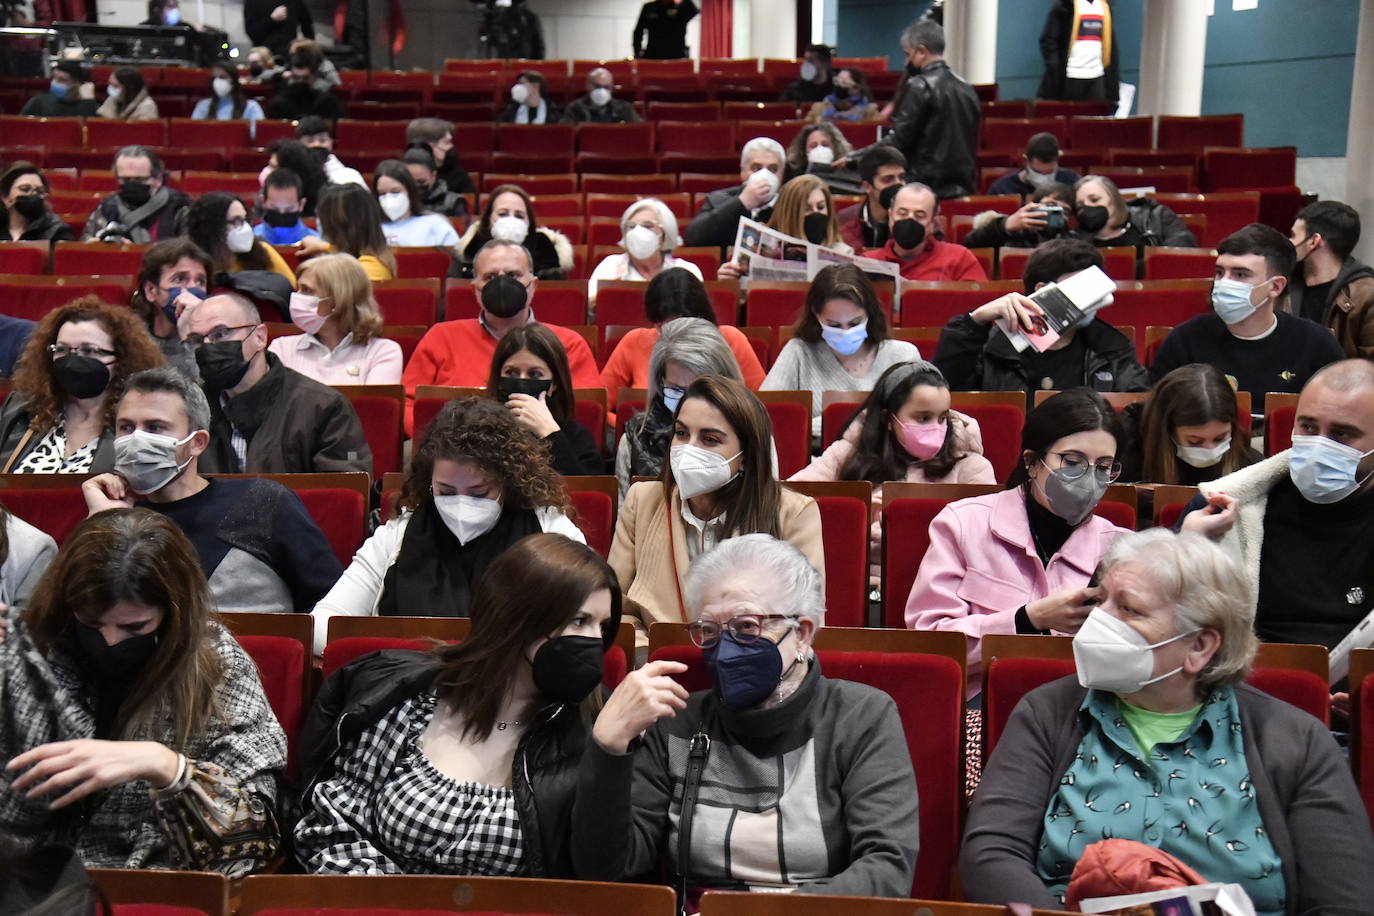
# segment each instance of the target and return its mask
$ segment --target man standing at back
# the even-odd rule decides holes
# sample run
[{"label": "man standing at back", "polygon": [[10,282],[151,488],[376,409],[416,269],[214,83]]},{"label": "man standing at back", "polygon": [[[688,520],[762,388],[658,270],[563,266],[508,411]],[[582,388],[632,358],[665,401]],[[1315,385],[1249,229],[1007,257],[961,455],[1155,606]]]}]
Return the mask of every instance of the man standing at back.
[{"label": "man standing at back", "polygon": [[943,57],[945,46],[944,29],[937,23],[922,18],[909,26],[902,35],[901,45],[909,64],[916,69],[916,74],[909,79],[898,110],[893,114],[893,129],[879,143],[854,152],[835,166],[860,163],[868,152],[883,144],[894,146],[906,155],[908,180],[928,185],[942,199],[972,194],[975,186],[977,142],[981,103],[972,87],[952,71]]},{"label": "man standing at back", "polygon": [[1096,100],[1106,101],[1114,110],[1118,103],[1119,87],[1118,59],[1111,5],[1107,0],[1055,0],[1040,37],[1040,46],[1045,69],[1037,98],[1073,101]]}]

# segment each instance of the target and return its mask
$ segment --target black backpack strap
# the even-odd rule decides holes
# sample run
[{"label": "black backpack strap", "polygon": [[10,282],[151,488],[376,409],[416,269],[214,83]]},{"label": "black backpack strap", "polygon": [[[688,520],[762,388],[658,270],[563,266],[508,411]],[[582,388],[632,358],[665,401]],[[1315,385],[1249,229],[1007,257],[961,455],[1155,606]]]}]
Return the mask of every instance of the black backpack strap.
[{"label": "black backpack strap", "polygon": [[676,868],[678,879],[678,901],[679,913],[685,913],[690,853],[691,828],[702,777],[709,756],[711,740],[705,729],[705,719],[692,738],[689,753],[679,820],[679,834],[676,855]]}]

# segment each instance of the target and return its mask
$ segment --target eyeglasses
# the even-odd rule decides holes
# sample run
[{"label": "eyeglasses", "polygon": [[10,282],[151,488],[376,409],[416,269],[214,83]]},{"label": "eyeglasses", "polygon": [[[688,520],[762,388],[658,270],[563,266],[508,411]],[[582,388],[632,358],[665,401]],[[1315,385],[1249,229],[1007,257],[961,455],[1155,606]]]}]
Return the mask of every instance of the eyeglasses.
[{"label": "eyeglasses", "polygon": [[1077,452],[1060,452],[1051,454],[1059,458],[1060,462],[1059,470],[1066,479],[1073,480],[1080,479],[1091,467],[1098,479],[1109,483],[1116,480],[1121,474],[1122,466],[1119,461],[1107,459],[1094,463],[1089,462],[1085,456]]},{"label": "eyeglasses", "polygon": [[41,199],[48,198],[49,192],[41,186],[28,185],[26,186],[16,185],[12,190],[19,196],[32,196]]},{"label": "eyeglasses", "polygon": [[84,344],[74,347],[63,344],[54,343],[47,346],[47,350],[56,360],[73,354],[92,359],[112,358],[116,356],[115,351],[88,344]]},{"label": "eyeglasses", "polygon": [[233,339],[232,335],[237,331],[257,329],[258,324],[227,327],[219,327],[215,328],[205,335],[192,333],[185,336],[184,342],[193,348],[198,348],[204,343],[218,343]]},{"label": "eyeglasses", "polygon": [[722,624],[706,620],[689,623],[687,629],[691,642],[701,648],[711,648],[719,642],[723,631],[728,630],[736,642],[742,645],[748,645],[765,636],[764,631],[767,622],[775,620],[784,620],[789,621],[788,631],[797,626],[798,618],[790,615],[770,614],[747,614],[734,617]]},{"label": "eyeglasses", "polygon": [[227,229],[232,230],[237,230],[248,222],[245,216],[233,219],[227,219],[226,222]]}]

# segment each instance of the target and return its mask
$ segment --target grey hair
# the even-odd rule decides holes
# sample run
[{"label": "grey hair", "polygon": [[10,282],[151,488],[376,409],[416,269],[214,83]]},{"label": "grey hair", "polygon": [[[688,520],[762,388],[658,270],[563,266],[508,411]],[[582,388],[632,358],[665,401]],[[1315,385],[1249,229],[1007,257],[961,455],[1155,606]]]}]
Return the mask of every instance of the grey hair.
[{"label": "grey hair", "polygon": [[930,193],[933,198],[935,203],[934,212],[938,214],[940,201],[938,194],[927,184],[913,181],[904,184],[900,190],[907,190]]},{"label": "grey hair", "polygon": [[824,626],[825,594],[821,576],[802,552],[791,543],[762,533],[755,533],[727,539],[696,559],[689,568],[686,581],[686,601],[689,619],[699,619],[706,592],[734,573],[745,572],[760,574],[773,580],[779,592],[773,611],[812,619],[817,630]]},{"label": "grey hair", "polygon": [[177,370],[165,367],[142,370],[131,375],[124,382],[124,397],[131,392],[152,393],[165,392],[175,394],[181,398],[187,416],[190,432],[209,429],[211,421],[211,411],[206,397],[201,387]]},{"label": "grey hair", "polygon": [[608,68],[602,67],[598,67],[588,72],[586,79],[586,86],[589,91],[594,88],[593,80],[599,74],[603,73],[611,77],[614,82],[614,75]]},{"label": "grey hair", "polygon": [[647,400],[650,405],[661,392],[667,362],[679,363],[698,377],[708,375],[725,376],[743,385],[742,373],[733,354],[716,325],[705,319],[685,317],[666,322],[660,327],[659,336],[650,354]]},{"label": "grey hair", "polygon": [[141,145],[126,145],[118,150],[112,160],[111,171],[117,171],[117,161],[122,158],[146,158],[150,164],[151,177],[161,177],[165,172],[165,167],[161,159],[148,147]]},{"label": "grey hair", "polygon": [[900,46],[905,50],[909,51],[923,46],[934,55],[943,55],[946,48],[945,31],[941,25],[931,20],[922,18],[912,23],[903,31],[900,41]]},{"label": "grey hair", "polygon": [[472,260],[474,277],[477,273],[476,266],[478,260],[484,253],[505,248],[512,248],[517,249],[524,254],[527,264],[528,272],[533,273],[532,253],[523,244],[503,239],[490,239],[478,251]]},{"label": "grey hair", "polygon": [[656,198],[642,198],[632,203],[624,212],[621,218],[622,244],[624,235],[628,230],[629,221],[637,211],[647,208],[654,210],[663,232],[662,251],[669,252],[682,245],[676,217],[665,203]]},{"label": "grey hair", "polygon": [[745,167],[752,153],[762,150],[775,154],[780,164],[785,163],[786,159],[785,150],[779,142],[769,137],[755,137],[747,142],[743,147],[741,152],[740,163],[741,168]]},{"label": "grey hair", "polygon": [[1195,533],[1176,533],[1166,528],[1154,528],[1117,537],[1103,557],[1098,571],[1104,576],[1115,564],[1134,563],[1176,614],[1180,634],[1204,627],[1216,630],[1222,636],[1219,649],[1198,677],[1198,688],[1201,694],[1241,682],[1249,672],[1259,644],[1254,631],[1255,597],[1243,568],[1234,556],[1208,538]]}]

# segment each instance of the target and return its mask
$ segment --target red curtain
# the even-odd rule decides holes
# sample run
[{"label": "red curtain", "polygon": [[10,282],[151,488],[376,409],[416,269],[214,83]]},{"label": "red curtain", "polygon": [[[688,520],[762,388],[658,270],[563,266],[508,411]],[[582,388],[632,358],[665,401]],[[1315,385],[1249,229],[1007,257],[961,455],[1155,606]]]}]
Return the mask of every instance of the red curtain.
[{"label": "red curtain", "polygon": [[706,58],[728,58],[732,56],[733,6],[734,0],[702,0],[701,29],[701,57]]}]

